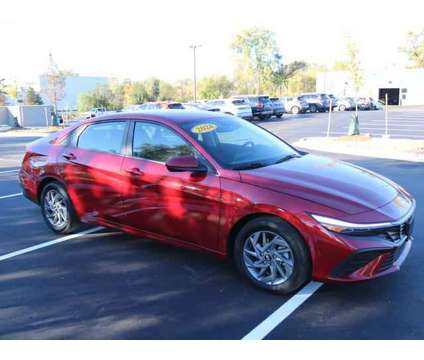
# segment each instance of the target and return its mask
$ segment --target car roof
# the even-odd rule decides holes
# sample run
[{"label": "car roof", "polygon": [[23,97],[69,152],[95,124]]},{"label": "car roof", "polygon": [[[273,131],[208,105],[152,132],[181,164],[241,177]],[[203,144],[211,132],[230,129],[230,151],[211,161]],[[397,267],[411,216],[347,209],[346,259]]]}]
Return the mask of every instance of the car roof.
[{"label": "car roof", "polygon": [[90,119],[90,122],[94,122],[106,120],[142,120],[163,121],[178,124],[195,120],[204,121],[231,116],[220,113],[201,110],[198,111],[177,109],[166,109],[164,110],[145,110],[137,112],[119,113],[103,116],[101,116]]}]

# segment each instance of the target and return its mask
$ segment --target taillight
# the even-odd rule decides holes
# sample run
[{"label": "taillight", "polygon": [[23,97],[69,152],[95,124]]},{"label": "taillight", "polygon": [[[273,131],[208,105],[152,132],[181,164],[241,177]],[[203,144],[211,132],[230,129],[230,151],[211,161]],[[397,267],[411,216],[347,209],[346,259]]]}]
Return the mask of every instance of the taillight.
[{"label": "taillight", "polygon": [[256,104],[256,107],[261,108],[265,107],[264,106],[264,104],[259,102]]}]

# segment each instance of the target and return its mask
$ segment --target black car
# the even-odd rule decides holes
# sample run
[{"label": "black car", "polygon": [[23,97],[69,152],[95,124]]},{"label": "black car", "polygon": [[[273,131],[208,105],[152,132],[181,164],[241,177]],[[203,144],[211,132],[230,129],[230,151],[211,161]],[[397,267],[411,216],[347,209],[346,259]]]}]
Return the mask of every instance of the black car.
[{"label": "black car", "polygon": [[269,96],[263,95],[239,95],[231,97],[234,99],[240,99],[251,106],[252,112],[253,117],[256,117],[260,119],[265,120],[269,119],[273,116],[274,112],[271,101]]},{"label": "black car", "polygon": [[309,105],[309,111],[312,112],[325,112],[329,110],[330,104],[330,99],[328,95],[323,93],[305,93],[300,95],[299,99],[302,100],[306,101]]}]

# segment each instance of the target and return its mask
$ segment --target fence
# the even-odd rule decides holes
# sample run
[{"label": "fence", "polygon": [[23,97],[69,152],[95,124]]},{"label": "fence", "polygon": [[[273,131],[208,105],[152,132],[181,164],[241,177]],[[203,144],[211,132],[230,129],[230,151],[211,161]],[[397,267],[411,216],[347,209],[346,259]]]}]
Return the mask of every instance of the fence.
[{"label": "fence", "polygon": [[19,126],[24,127],[43,127],[52,125],[52,116],[51,118],[52,107],[45,105],[19,105],[15,106],[6,106],[0,107],[0,125],[7,125],[13,127]]}]

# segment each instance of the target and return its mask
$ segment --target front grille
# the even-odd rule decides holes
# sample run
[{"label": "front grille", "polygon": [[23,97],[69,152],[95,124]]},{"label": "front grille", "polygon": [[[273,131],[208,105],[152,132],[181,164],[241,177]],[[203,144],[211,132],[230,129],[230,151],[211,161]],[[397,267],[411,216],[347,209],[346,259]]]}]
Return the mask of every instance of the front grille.
[{"label": "front grille", "polygon": [[399,225],[384,229],[385,234],[388,240],[393,241],[391,242],[397,243],[402,241],[409,237],[412,233],[412,232],[414,221],[413,217],[411,217],[405,222]]}]

